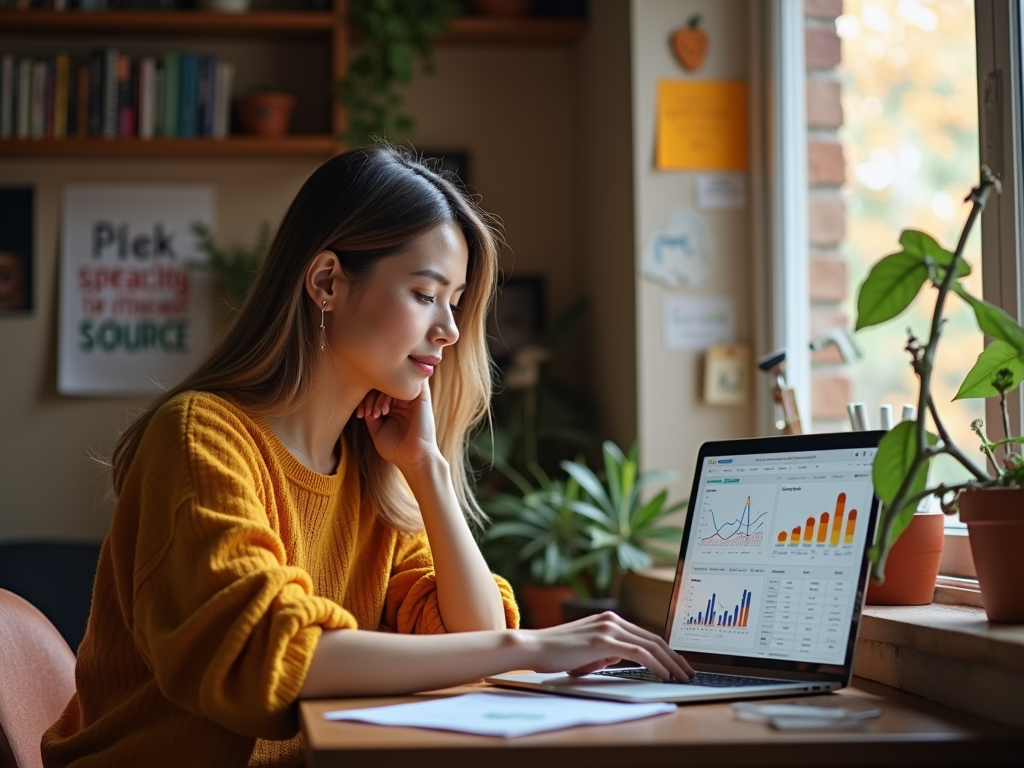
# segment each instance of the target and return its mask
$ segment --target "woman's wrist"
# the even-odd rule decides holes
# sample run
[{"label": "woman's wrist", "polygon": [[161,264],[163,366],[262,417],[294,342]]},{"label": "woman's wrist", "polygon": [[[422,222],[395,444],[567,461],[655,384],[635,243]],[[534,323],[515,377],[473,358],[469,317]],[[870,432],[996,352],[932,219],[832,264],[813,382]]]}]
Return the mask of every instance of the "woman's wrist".
[{"label": "woman's wrist", "polygon": [[414,494],[418,497],[422,489],[443,487],[443,484],[450,484],[450,467],[447,461],[439,451],[427,455],[414,462],[398,466]]}]

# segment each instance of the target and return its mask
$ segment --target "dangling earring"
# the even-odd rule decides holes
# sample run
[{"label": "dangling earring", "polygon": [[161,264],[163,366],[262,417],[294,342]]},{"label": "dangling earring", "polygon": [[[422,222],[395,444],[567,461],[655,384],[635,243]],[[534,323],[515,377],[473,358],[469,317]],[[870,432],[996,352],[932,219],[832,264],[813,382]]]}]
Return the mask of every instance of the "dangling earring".
[{"label": "dangling earring", "polygon": [[319,327],[320,333],[320,337],[319,350],[322,351],[326,348],[325,321],[326,305],[326,300],[323,300],[322,305],[321,323]]}]

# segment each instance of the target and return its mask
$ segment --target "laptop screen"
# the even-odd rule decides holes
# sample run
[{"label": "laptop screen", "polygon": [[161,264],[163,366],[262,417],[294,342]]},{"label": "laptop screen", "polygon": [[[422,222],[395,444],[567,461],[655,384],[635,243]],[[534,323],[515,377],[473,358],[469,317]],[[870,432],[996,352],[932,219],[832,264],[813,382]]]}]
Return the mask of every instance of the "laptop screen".
[{"label": "laptop screen", "polygon": [[722,662],[763,668],[834,669],[852,663],[852,649],[866,575],[866,550],[873,535],[874,499],[871,470],[880,432],[825,436],[811,436],[704,444],[699,474],[695,479],[668,621],[667,638],[672,649]]}]

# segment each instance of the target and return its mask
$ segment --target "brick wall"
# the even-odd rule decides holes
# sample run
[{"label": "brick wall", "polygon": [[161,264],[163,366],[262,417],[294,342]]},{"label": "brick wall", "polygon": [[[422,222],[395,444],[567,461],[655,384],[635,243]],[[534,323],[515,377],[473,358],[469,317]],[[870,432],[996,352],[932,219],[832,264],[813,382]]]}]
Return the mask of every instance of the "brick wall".
[{"label": "brick wall", "polygon": [[[848,292],[846,263],[842,248],[846,224],[846,207],[842,192],[845,176],[845,160],[837,132],[843,123],[841,88],[837,71],[841,56],[840,41],[836,33],[835,20],[842,12],[842,0],[804,0],[807,83],[809,210],[811,328],[810,333],[813,338],[836,327],[848,327],[849,320],[841,305]],[[812,418],[814,431],[845,429],[847,425],[846,406],[850,399],[850,380],[836,348],[832,346],[812,355]]]}]

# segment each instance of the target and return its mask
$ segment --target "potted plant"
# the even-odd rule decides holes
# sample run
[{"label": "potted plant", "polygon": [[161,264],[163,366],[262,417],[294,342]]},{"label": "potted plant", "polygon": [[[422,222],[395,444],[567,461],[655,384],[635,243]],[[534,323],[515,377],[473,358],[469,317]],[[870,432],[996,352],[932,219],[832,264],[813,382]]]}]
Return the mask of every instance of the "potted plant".
[{"label": "potted plant", "polygon": [[667,506],[668,490],[663,489],[645,501],[640,493],[644,488],[673,480],[676,474],[670,471],[639,472],[639,446],[634,442],[627,456],[610,440],[602,444],[604,467],[604,482],[586,465],[578,461],[563,461],[561,466],[583,491],[587,498],[568,501],[568,506],[586,521],[586,530],[590,538],[589,551],[577,558],[571,566],[575,571],[592,573],[596,590],[600,596],[597,601],[584,599],[566,604],[566,618],[570,620],[603,610],[617,610],[623,574],[651,567],[653,563],[652,555],[675,561],[682,534],[682,527],[665,524],[665,517],[688,506],[685,500]]},{"label": "potted plant", "polygon": [[409,136],[413,127],[413,118],[401,113],[402,97],[400,87],[410,84],[417,61],[422,62],[425,71],[432,72],[431,39],[444,32],[450,19],[461,12],[460,0],[352,0],[349,5],[350,17],[359,30],[357,55],[351,62],[348,74],[339,84],[339,97],[347,112],[348,124],[343,139],[353,145],[364,144],[375,139],[399,140]]},{"label": "potted plant", "polygon": [[[519,495],[501,492],[481,505],[495,521],[486,531],[484,544],[489,563],[516,582],[526,581],[518,590],[531,626],[538,628],[559,624],[564,620],[562,602],[580,595],[587,595],[587,589],[574,563],[587,550],[589,542],[584,519],[570,505],[581,498],[580,487],[573,478],[552,481],[537,464],[532,468],[540,487],[535,487],[517,471],[497,456],[494,464],[519,490]],[[517,578],[520,564],[528,571]]]},{"label": "potted plant", "polygon": [[[962,256],[968,235],[999,181],[983,166],[980,182],[967,197],[972,206],[955,251],[949,252],[923,231],[905,230],[900,237],[901,250],[882,259],[872,269],[858,292],[857,329],[891,320],[904,311],[928,282],[936,288],[935,303],[927,338],[922,341],[910,331],[906,349],[919,382],[917,419],[899,424],[881,439],[873,467],[873,484],[882,504],[877,539],[871,550],[872,578],[883,582],[887,557],[923,499],[936,496],[947,514],[958,510],[967,527],[987,614],[991,621],[1024,621],[1024,596],[1019,577],[1020,542],[1024,537],[1024,457],[1014,449],[1024,438],[1012,437],[1005,396],[1024,379],[1024,329],[1003,310],[970,294],[960,280],[971,271]],[[992,339],[965,378],[956,398],[999,397],[1006,438],[990,442],[979,419],[972,424],[987,462],[981,467],[950,439],[934,400],[931,384],[935,355],[943,328],[946,300],[952,292],[972,308],[980,330]],[[928,484],[928,463],[941,453],[952,457],[970,473],[970,479],[960,484]]]}]

